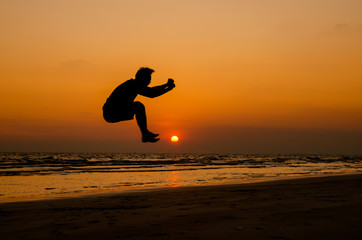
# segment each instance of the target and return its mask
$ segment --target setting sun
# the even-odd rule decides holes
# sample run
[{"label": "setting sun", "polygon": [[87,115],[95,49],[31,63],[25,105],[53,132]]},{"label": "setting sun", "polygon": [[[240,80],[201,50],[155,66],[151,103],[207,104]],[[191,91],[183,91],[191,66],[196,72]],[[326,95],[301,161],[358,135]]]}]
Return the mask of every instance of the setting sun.
[{"label": "setting sun", "polygon": [[180,139],[176,136],[172,136],[171,139],[172,142],[178,142],[179,140]]}]

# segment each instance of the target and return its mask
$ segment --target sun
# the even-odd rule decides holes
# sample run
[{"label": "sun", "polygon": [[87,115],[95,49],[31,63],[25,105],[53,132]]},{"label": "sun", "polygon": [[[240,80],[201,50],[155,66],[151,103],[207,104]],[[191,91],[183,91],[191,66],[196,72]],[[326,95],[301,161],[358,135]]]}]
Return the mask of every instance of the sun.
[{"label": "sun", "polygon": [[178,136],[172,136],[171,139],[172,143],[173,141],[174,143],[179,141],[179,140]]}]

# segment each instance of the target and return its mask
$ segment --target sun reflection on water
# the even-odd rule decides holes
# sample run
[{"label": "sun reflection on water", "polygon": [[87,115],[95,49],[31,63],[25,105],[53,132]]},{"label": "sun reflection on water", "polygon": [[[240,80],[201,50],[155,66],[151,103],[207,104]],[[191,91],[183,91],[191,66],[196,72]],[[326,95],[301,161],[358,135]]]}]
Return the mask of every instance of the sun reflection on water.
[{"label": "sun reflection on water", "polygon": [[179,172],[177,171],[171,171],[169,175],[165,180],[168,185],[172,187],[180,187],[181,185]]}]

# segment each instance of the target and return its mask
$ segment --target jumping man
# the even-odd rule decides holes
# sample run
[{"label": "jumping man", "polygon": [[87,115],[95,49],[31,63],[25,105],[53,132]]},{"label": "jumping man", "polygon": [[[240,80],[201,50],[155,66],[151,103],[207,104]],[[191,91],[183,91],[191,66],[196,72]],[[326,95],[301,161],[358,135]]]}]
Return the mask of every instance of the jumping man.
[{"label": "jumping man", "polygon": [[147,119],[144,105],[138,101],[134,101],[138,94],[152,98],[160,96],[170,91],[175,87],[174,80],[168,79],[168,83],[158,86],[152,87],[148,87],[151,81],[151,74],[155,71],[152,69],[143,67],[138,70],[135,76],[135,79],[128,80],[118,86],[111,94],[103,106],[103,116],[106,121],[110,123],[114,123],[122,121],[132,120],[135,114],[137,122],[142,134],[142,142],[156,142],[160,139],[156,137],[160,134],[155,134],[149,131],[147,127]]}]

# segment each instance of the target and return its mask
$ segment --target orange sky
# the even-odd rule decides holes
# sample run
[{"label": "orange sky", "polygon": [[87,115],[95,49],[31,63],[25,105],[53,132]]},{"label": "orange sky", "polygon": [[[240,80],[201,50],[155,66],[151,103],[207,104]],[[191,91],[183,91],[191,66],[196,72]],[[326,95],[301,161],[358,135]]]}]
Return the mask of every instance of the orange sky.
[{"label": "orange sky", "polygon": [[[201,0],[110,0],[106,1],[78,0],[49,1],[45,0],[23,1],[4,0],[0,2],[0,79],[1,83],[0,94],[1,111],[0,120],[0,151],[51,151],[190,152],[305,152],[362,153],[362,2],[357,0],[281,0],[277,1]],[[155,144],[142,144],[135,121],[108,125],[102,118],[101,108],[106,98],[117,85],[132,77],[141,65],[156,69],[151,85],[164,84],[170,76],[177,82],[174,91],[155,99],[137,98],[146,105],[150,129],[161,134],[162,142]],[[172,134],[179,134],[180,141],[177,145],[168,142]]]}]

